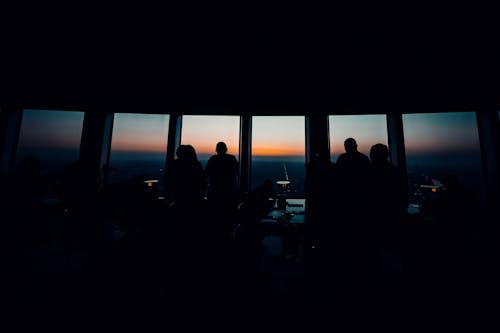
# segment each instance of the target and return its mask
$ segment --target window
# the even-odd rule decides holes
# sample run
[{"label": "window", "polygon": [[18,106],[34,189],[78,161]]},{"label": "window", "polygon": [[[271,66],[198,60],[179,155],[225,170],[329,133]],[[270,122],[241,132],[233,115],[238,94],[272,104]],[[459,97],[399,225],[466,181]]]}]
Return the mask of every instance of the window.
[{"label": "window", "polygon": [[239,136],[240,116],[183,116],[182,122],[181,141],[182,144],[190,144],[195,148],[198,158],[204,167],[210,156],[216,153],[215,149],[217,142],[221,141],[225,142],[228,148],[228,154],[233,154],[239,161]]},{"label": "window", "polygon": [[357,142],[359,151],[369,156],[369,152],[372,145],[379,143],[388,144],[386,115],[341,115],[339,116],[329,116],[330,140],[330,148],[332,161],[335,162],[340,154],[345,153],[344,144],[344,140],[352,136]]},{"label": "window", "polygon": [[166,160],[166,152],[168,132],[169,115],[151,114],[133,114],[117,113],[114,118],[114,122],[110,158],[110,167],[105,176],[107,183],[124,182],[129,182],[134,180],[152,180],[151,185],[155,187],[161,194],[164,190],[164,171]]},{"label": "window", "polygon": [[60,195],[62,176],[64,168],[68,163],[79,158],[79,151],[83,125],[84,112],[78,112],[43,110],[24,110],[23,115],[16,158],[16,167],[19,167],[22,162],[30,156],[36,158],[40,163],[40,167],[41,175],[44,179],[43,183],[46,184],[42,195],[48,200],[53,199],[57,199]]},{"label": "window", "polygon": [[[267,179],[271,180],[275,184],[277,193],[284,190],[289,198],[304,198],[305,158],[305,120],[303,116],[256,116],[252,118],[252,170],[251,181],[253,190]],[[291,182],[284,188],[282,187],[278,188],[276,182],[287,179]]]},{"label": "window", "polygon": [[474,112],[459,112],[455,113],[437,113],[411,114],[403,115],[403,120],[410,196],[410,204],[420,205],[424,202],[430,202],[437,196],[447,178],[454,177],[463,188],[472,194],[478,195],[482,192],[481,160],[476,120]]}]

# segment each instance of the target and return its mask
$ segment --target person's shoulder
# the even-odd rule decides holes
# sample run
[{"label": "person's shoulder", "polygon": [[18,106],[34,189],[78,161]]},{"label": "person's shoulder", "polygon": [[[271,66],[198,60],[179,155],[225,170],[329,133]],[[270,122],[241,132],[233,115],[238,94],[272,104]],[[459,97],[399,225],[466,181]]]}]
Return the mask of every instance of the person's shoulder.
[{"label": "person's shoulder", "polygon": [[361,152],[358,152],[358,156],[363,162],[364,163],[369,165],[370,164],[370,160],[368,156],[365,154]]},{"label": "person's shoulder", "polygon": [[236,157],[234,155],[230,154],[226,154],[228,153],[221,155],[217,155],[219,156],[218,158],[225,161],[237,161]]},{"label": "person's shoulder", "polygon": [[207,166],[213,163],[219,158],[217,156],[219,155],[212,155],[208,158],[207,162]]}]

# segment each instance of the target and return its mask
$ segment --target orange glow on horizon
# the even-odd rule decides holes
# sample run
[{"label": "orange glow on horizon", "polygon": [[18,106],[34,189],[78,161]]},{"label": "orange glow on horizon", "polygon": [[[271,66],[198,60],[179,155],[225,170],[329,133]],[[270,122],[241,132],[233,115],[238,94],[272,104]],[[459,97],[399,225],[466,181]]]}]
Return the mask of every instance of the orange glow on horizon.
[{"label": "orange glow on horizon", "polygon": [[[252,148],[252,154],[256,156],[304,156],[306,150],[295,147],[268,147],[258,146]],[[116,144],[112,149],[116,151],[133,152],[165,152],[167,148],[162,145],[147,145],[140,142],[128,143],[120,142],[120,144]],[[211,144],[197,145],[187,142],[181,144],[191,144],[195,149],[197,154],[206,154],[211,155],[216,153],[214,148]],[[238,150],[235,151],[229,147],[228,154],[238,155]]]},{"label": "orange glow on horizon", "polygon": [[268,147],[258,146],[252,148],[252,155],[265,156],[301,156],[305,155],[305,151],[306,150],[295,147]]},{"label": "orange glow on horizon", "polygon": [[[214,143],[210,142],[198,142],[198,143],[190,141],[185,141],[187,142],[181,142],[181,144],[191,145],[194,147],[197,154],[202,154],[211,155],[216,154],[216,149],[215,151],[216,144],[217,142]],[[234,147],[230,145],[231,144],[226,142],[228,145],[228,154],[237,155],[239,154],[239,148],[238,146]]]}]

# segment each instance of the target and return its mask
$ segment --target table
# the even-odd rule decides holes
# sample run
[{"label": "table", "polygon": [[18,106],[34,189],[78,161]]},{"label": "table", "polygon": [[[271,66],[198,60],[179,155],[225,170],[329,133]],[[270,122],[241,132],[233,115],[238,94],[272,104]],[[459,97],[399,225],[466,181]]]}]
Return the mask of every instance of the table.
[{"label": "table", "polygon": [[269,256],[285,256],[298,257],[300,253],[299,249],[303,248],[303,241],[305,222],[305,199],[287,199],[287,205],[285,210],[281,210],[276,208],[269,212],[264,218],[260,219],[260,224],[263,235],[263,243]]},{"label": "table", "polygon": [[276,208],[269,212],[264,218],[260,219],[261,226],[265,234],[282,234],[287,228],[287,226],[292,226],[301,229],[305,223],[305,199],[287,199],[287,206],[285,210],[281,210]]}]

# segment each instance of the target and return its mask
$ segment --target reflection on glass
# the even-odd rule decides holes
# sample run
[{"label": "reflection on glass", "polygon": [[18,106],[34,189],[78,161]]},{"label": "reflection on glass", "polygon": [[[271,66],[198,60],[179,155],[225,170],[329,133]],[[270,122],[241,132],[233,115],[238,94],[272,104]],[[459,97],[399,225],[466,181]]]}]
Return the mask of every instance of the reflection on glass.
[{"label": "reflection on glass", "polygon": [[210,156],[216,153],[215,149],[217,142],[222,141],[226,143],[228,150],[228,154],[233,154],[239,161],[239,136],[240,116],[201,116],[183,116],[182,123],[182,130],[181,143],[192,145],[195,149],[199,160],[204,167],[207,161]]},{"label": "reflection on glass", "polygon": [[417,206],[430,202],[439,197],[440,191],[444,189],[447,181],[454,179],[467,191],[478,196],[482,190],[482,179],[481,160],[476,120],[474,112],[457,112],[455,113],[411,114],[403,115],[404,134],[408,174],[410,204]]},{"label": "reflection on glass", "polygon": [[[135,114],[117,113],[114,118],[114,122],[109,167],[105,174],[107,184],[108,183],[138,181],[143,182],[149,180],[158,180],[158,182],[148,182],[154,186],[158,186],[156,190],[160,193],[163,193],[164,175],[168,131],[169,115],[159,114]],[[147,182],[144,186],[149,186]]]},{"label": "reflection on glass", "polygon": [[79,150],[83,124],[84,112],[78,112],[58,111],[46,110],[24,110],[23,115],[16,158],[16,167],[18,167],[26,157],[30,156],[34,157],[40,161],[40,170],[42,175],[45,179],[47,186],[46,191],[43,195],[51,198],[55,198],[59,195],[63,169],[66,164],[79,158]]},{"label": "reflection on glass", "polygon": [[384,115],[342,115],[338,116],[329,116],[330,140],[330,148],[332,161],[335,162],[340,154],[345,153],[344,144],[344,140],[350,137],[354,138],[358,145],[358,150],[368,156],[371,146],[378,143],[388,144],[386,116]]},{"label": "reflection on glass", "polygon": [[251,180],[253,189],[263,184],[266,179],[272,180],[276,193],[284,193],[291,198],[301,198],[305,197],[304,190],[305,166],[305,121],[303,116],[256,116],[252,118],[252,171]]}]

